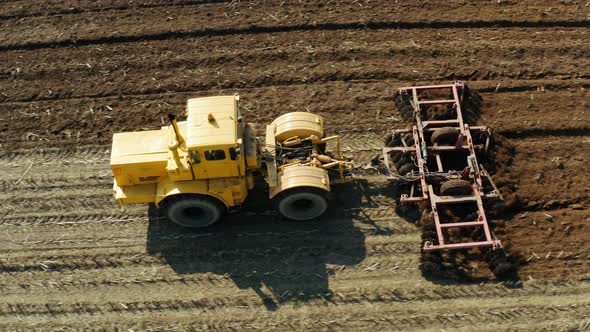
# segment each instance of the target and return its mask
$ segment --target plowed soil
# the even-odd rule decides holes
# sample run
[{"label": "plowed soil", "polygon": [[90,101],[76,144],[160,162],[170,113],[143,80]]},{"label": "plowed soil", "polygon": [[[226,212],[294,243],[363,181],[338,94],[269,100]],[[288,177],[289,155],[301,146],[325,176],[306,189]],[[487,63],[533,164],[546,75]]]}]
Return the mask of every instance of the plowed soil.
[{"label": "plowed soil", "polygon": [[[590,104],[590,5],[584,1],[311,1],[97,1],[16,0],[0,2],[0,237],[0,330],[98,330],[371,330],[584,330],[589,328],[590,295]],[[187,97],[240,93],[247,120],[261,127],[283,112],[307,110],[325,116],[327,130],[343,136],[345,150],[362,166],[381,150],[384,130],[405,126],[393,103],[393,92],[401,85],[446,83],[455,80],[468,81],[485,98],[480,120],[515,146],[511,161],[498,165],[494,179],[511,193],[511,208],[496,232],[511,254],[522,261],[515,280],[499,281],[483,271],[480,278],[431,278],[420,273],[420,230],[396,214],[395,202],[380,176],[366,176],[365,183],[337,188],[328,216],[317,222],[301,224],[285,222],[263,204],[251,203],[242,214],[232,215],[211,229],[190,232],[175,227],[146,206],[117,206],[111,197],[110,142],[113,132],[158,128],[170,112],[181,115]],[[471,269],[485,271],[487,267],[479,263]]]}]

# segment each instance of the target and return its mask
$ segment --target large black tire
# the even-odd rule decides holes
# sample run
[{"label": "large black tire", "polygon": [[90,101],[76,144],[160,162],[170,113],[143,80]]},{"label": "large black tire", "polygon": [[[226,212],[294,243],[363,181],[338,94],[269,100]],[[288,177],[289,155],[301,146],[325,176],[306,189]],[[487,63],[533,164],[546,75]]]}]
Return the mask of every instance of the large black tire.
[{"label": "large black tire", "polygon": [[440,194],[444,196],[458,196],[471,194],[472,190],[471,183],[468,181],[460,179],[452,179],[443,183],[440,188]]},{"label": "large black tire", "polygon": [[277,199],[277,209],[282,216],[288,219],[296,221],[305,221],[315,219],[324,214],[327,209],[328,205],[325,192],[317,188],[301,187],[282,192]]},{"label": "large black tire", "polygon": [[431,137],[431,141],[434,145],[434,143],[445,144],[454,144],[456,141],[459,134],[459,132],[458,128],[448,127],[438,128],[432,135]]},{"label": "large black tire", "polygon": [[209,226],[219,221],[226,211],[225,205],[215,199],[204,196],[192,195],[183,195],[178,197],[172,197],[167,200],[165,204],[166,214],[171,221],[181,226],[191,228],[201,228]]}]

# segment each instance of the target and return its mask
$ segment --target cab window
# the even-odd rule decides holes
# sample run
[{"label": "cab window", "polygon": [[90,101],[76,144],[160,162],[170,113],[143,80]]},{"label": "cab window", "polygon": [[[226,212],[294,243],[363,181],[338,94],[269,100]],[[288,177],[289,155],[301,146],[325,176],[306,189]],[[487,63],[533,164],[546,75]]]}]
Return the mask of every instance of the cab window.
[{"label": "cab window", "polygon": [[198,152],[199,151],[193,150],[189,150],[188,153],[190,158],[193,163],[197,164],[201,162],[200,156]]},{"label": "cab window", "polygon": [[230,159],[233,160],[237,160],[238,153],[239,153],[235,148],[231,147],[230,149],[229,147],[229,151]]},{"label": "cab window", "polygon": [[210,161],[223,160],[226,158],[225,151],[223,150],[208,150],[204,152],[205,156],[205,159]]}]

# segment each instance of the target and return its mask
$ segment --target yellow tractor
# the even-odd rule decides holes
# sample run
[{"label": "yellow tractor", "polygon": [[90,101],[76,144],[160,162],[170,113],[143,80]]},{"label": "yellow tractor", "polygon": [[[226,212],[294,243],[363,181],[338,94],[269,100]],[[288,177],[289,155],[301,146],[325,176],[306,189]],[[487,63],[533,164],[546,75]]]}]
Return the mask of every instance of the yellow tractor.
[{"label": "yellow tractor", "polygon": [[[320,217],[327,209],[326,193],[330,191],[330,182],[344,182],[350,180],[352,164],[340,156],[339,136],[324,137],[323,120],[321,116],[306,112],[296,112],[284,114],[267,126],[265,140],[258,138],[251,124],[246,124],[238,106],[239,95],[188,99],[185,121],[177,121],[173,115],[169,115],[171,124],[156,130],[118,133],[114,134],[110,162],[114,178],[114,196],[119,204],[154,203],[158,208],[163,209],[170,220],[182,226],[196,228],[208,226],[218,221],[228,210],[241,206],[254,186],[254,176],[263,175],[269,188],[269,198],[274,201],[280,214],[286,218],[299,221],[309,220]],[[326,144],[331,141],[335,147],[332,152],[326,152]]]}]

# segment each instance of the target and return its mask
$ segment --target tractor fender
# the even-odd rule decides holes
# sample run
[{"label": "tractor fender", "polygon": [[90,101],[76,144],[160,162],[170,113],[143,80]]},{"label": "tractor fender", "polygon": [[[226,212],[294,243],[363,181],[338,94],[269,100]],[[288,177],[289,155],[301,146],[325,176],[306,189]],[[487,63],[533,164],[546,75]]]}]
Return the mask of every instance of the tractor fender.
[{"label": "tractor fender", "polygon": [[327,192],[330,192],[330,183],[327,171],[318,167],[294,165],[285,168],[278,173],[278,178],[277,185],[273,187],[270,187],[269,195],[271,199],[278,195],[280,193],[287,190],[300,187],[308,187],[317,188]]},{"label": "tractor fender", "polygon": [[314,135],[319,138],[323,138],[323,119],[321,116],[307,112],[290,112],[292,113],[287,113],[280,116],[273,121],[270,126],[274,131],[274,139],[279,142],[281,142],[289,138],[298,137],[302,139]]},{"label": "tractor fender", "polygon": [[226,195],[219,195],[214,192],[208,191],[209,187],[208,180],[177,181],[171,181],[168,177],[157,184],[155,203],[157,206],[165,199],[172,196],[184,194],[195,194],[213,197],[222,203],[226,208],[230,207],[232,202],[228,202]]}]

